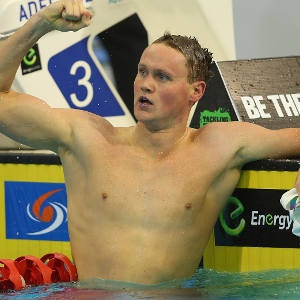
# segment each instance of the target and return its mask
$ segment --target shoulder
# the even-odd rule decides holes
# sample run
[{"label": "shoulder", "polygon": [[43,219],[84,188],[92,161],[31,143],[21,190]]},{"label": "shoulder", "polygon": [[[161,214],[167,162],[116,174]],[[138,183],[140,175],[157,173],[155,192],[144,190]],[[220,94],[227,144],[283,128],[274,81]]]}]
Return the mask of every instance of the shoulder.
[{"label": "shoulder", "polygon": [[[270,153],[270,145],[275,146],[271,142],[272,135],[270,130],[251,123],[235,121],[233,122],[222,122],[210,123],[195,131],[195,142],[200,145],[204,145],[208,148],[212,149],[219,148],[220,150],[220,155],[230,158],[234,161],[234,165],[240,165],[253,160],[263,158]],[[262,143],[262,141],[269,141],[266,143]]]},{"label": "shoulder", "polygon": [[234,130],[239,129],[243,130],[248,128],[251,127],[261,127],[252,123],[239,121],[232,121],[230,122],[215,122],[209,123],[200,128],[201,130],[201,128],[209,130],[223,129],[230,130]]},{"label": "shoulder", "polygon": [[82,128],[86,128],[90,127],[97,128],[102,131],[111,130],[114,128],[112,124],[104,118],[99,115],[94,114],[87,111],[76,109],[71,109],[68,108],[64,109],[56,109],[57,112],[61,114],[62,117],[66,118],[71,125],[75,129]]},{"label": "shoulder", "polygon": [[204,137],[209,139],[213,137],[225,138],[237,136],[238,133],[241,132],[247,131],[248,126],[249,125],[242,122],[236,121],[232,121],[234,122],[217,122],[209,123],[202,127],[198,129],[194,130],[194,133],[195,137],[203,138]]},{"label": "shoulder", "polygon": [[69,141],[72,146],[76,140],[83,140],[98,139],[102,137],[105,139],[112,137],[115,133],[115,129],[113,125],[108,121],[104,118],[98,115],[82,110],[73,109],[65,108],[57,108],[56,111],[64,121],[70,129],[69,137],[70,135],[71,140]]},{"label": "shoulder", "polygon": [[208,124],[198,131],[199,140],[204,141],[213,145],[218,144],[223,144],[222,148],[225,150],[232,149],[243,164],[255,160],[266,158],[281,158],[299,155],[300,148],[299,144],[300,128],[269,129],[256,124],[245,122],[229,122],[227,123],[214,123]]},{"label": "shoulder", "polygon": [[272,131],[270,130],[255,124],[247,122],[235,121],[231,122],[218,122],[210,123],[196,130],[198,135],[202,135],[217,136],[227,138],[229,137],[238,140],[248,139],[251,135],[255,135],[263,132],[266,133]]},{"label": "shoulder", "polygon": [[227,163],[233,159],[238,153],[240,149],[242,144],[241,140],[238,136],[243,136],[242,131],[244,131],[240,126],[244,126],[239,122],[217,122],[215,123],[210,123],[200,128],[193,131],[191,135],[195,146],[203,151],[205,150],[210,155],[217,157]]}]

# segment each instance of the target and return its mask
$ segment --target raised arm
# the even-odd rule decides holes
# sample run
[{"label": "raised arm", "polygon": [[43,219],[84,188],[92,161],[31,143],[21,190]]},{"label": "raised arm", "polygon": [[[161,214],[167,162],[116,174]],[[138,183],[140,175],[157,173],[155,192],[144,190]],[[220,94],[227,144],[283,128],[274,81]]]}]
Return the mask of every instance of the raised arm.
[{"label": "raised arm", "polygon": [[6,57],[0,61],[0,91],[5,93],[9,91],[17,70],[22,59],[29,49],[44,35],[53,30],[66,31],[76,31],[89,25],[92,16],[90,12],[83,7],[82,0],[61,0],[44,8],[30,18],[31,19],[13,35],[6,40],[0,42],[0,49],[1,57]]},{"label": "raised arm", "polygon": [[0,131],[5,134],[21,142],[37,148],[49,148],[56,151],[57,144],[62,143],[68,129],[66,122],[59,109],[52,109],[42,101],[32,96],[15,92],[10,89],[20,62],[29,49],[44,35],[53,30],[66,31],[76,31],[89,25],[92,17],[91,13],[83,7],[82,0],[60,0],[44,8],[37,13],[22,27],[6,40],[0,41],[0,50],[1,56],[6,58],[0,60]]}]

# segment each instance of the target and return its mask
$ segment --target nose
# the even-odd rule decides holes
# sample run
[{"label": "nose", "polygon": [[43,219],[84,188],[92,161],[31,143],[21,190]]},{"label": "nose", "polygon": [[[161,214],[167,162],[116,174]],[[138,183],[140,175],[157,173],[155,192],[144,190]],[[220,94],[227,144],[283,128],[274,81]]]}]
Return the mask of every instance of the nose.
[{"label": "nose", "polygon": [[143,78],[141,81],[141,90],[145,93],[149,93],[153,92],[155,87],[154,84],[153,80],[152,80],[151,76],[147,75],[149,76]]},{"label": "nose", "polygon": [[151,91],[151,89],[149,87],[145,86],[141,86],[141,90],[145,93],[150,93]]}]

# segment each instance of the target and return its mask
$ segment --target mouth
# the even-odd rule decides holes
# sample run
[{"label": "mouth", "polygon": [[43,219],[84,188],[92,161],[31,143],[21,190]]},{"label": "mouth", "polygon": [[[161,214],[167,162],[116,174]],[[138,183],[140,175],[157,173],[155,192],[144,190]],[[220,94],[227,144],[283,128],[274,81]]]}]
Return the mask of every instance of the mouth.
[{"label": "mouth", "polygon": [[140,104],[145,105],[153,105],[153,104],[147,97],[143,96],[141,96],[138,101]]}]

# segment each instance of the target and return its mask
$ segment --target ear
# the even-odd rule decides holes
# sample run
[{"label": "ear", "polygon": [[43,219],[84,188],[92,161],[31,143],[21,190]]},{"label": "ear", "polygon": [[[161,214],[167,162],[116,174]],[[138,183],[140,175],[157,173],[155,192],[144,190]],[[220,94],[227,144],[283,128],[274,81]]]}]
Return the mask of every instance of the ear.
[{"label": "ear", "polygon": [[190,97],[190,101],[191,105],[192,106],[202,98],[204,94],[206,87],[206,83],[203,81],[195,81],[191,86],[192,88],[192,92]]}]

